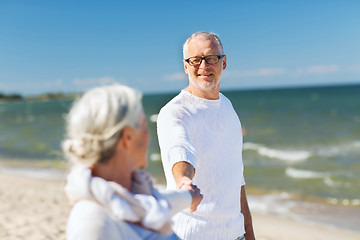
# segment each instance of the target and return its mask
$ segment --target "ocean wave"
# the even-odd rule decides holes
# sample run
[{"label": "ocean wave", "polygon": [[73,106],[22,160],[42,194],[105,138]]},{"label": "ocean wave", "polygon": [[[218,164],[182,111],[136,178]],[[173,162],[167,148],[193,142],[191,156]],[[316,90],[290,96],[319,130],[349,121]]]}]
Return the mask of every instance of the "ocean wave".
[{"label": "ocean wave", "polygon": [[293,201],[291,199],[291,195],[285,192],[278,194],[256,195],[247,195],[250,210],[259,213],[265,213],[285,215],[289,215],[290,213],[290,209],[295,205]]},{"label": "ocean wave", "polygon": [[332,179],[330,174],[328,173],[319,172],[307,170],[299,169],[289,167],[285,169],[285,172],[286,176],[296,179],[321,179],[324,183],[326,185],[329,187],[334,188],[336,188],[344,186],[344,184],[340,182],[336,181]]},{"label": "ocean wave", "polygon": [[323,180],[326,185],[333,188],[344,186],[345,185],[339,182],[337,182],[333,180],[329,177],[325,177],[324,180]]},{"label": "ocean wave", "polygon": [[264,156],[275,159],[277,159],[289,162],[295,162],[304,161],[311,157],[312,153],[308,151],[300,150],[285,150],[269,148],[263,145],[249,142],[245,143],[244,142],[243,149],[246,150],[252,150],[257,151],[258,154]]},{"label": "ocean wave", "polygon": [[331,157],[342,156],[347,156],[345,155],[356,153],[360,154],[360,140],[356,140],[354,141],[350,141],[345,143],[327,146],[323,146],[318,148],[314,151],[314,154],[323,157],[327,157],[327,158]]},{"label": "ocean wave", "polygon": [[161,159],[161,155],[158,153],[153,153],[151,154],[150,155],[150,160],[156,162],[156,161],[160,161]]},{"label": "ocean wave", "polygon": [[320,178],[324,178],[324,179],[329,177],[329,174],[325,173],[299,169],[289,167],[285,169],[285,174],[290,177],[292,178],[303,179],[311,179]]},{"label": "ocean wave", "polygon": [[334,145],[322,146],[314,146],[310,149],[304,150],[297,150],[277,149],[268,147],[262,144],[255,143],[249,142],[244,143],[243,150],[251,150],[255,151],[260,155],[273,159],[277,159],[289,162],[297,162],[304,161],[314,156],[318,156],[328,158],[340,156],[346,156],[350,154],[355,154],[360,155],[360,140],[354,140],[356,141],[351,141],[339,144]]},{"label": "ocean wave", "polygon": [[149,119],[150,121],[156,123],[157,122],[158,114],[154,114],[150,116]]},{"label": "ocean wave", "polygon": [[[324,200],[329,204],[327,204],[316,202],[304,201],[286,192],[283,192],[279,194],[257,195],[247,195],[248,202],[250,210],[255,213],[278,215],[289,217],[297,221],[310,223],[308,222],[325,224],[332,227],[339,226],[339,224],[348,229],[355,230],[359,229],[358,215],[359,211],[360,199],[337,199],[333,198]],[[347,208],[350,206],[358,206],[355,208]],[[342,220],[340,224],[339,220],[339,216]]]}]

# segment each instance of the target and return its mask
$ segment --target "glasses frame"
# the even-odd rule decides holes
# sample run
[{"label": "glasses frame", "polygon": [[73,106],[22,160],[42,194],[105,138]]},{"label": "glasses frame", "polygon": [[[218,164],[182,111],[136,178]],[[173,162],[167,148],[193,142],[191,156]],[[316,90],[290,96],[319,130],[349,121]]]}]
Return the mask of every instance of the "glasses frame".
[{"label": "glasses frame", "polygon": [[[191,66],[196,66],[201,65],[202,61],[205,60],[206,64],[210,65],[217,64],[221,58],[222,59],[225,55],[225,54],[221,55],[210,55],[202,57],[191,57],[183,60],[186,62]],[[218,61],[215,63],[211,63],[211,64],[207,62],[206,58],[208,57],[212,57],[210,56],[216,56],[218,57]],[[195,64],[195,65],[190,63],[190,59],[193,58],[199,58],[201,59],[199,63],[200,64]]]}]

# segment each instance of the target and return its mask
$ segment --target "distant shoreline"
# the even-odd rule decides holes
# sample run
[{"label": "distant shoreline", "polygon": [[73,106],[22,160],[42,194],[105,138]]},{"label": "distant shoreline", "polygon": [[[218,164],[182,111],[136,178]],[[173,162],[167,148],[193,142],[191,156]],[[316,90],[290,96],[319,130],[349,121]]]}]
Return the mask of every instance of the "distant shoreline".
[{"label": "distant shoreline", "polygon": [[42,101],[53,100],[60,99],[58,100],[74,99],[80,96],[81,96],[82,93],[50,93],[34,95],[25,96],[18,94],[8,94],[8,95],[0,93],[0,103],[3,102],[8,102],[27,101]]},{"label": "distant shoreline", "polygon": [[[326,84],[320,85],[322,84],[306,85],[299,85],[291,86],[293,85],[282,86],[278,86],[256,87],[249,87],[237,88],[225,87],[221,87],[220,92],[241,92],[260,91],[258,92],[265,91],[289,90],[304,89],[309,89],[330,88],[341,88],[352,87],[352,86],[356,87],[360,87],[360,83],[336,83],[332,84]],[[144,96],[161,95],[176,95],[181,89],[173,91],[168,91],[154,92],[144,93]]]},{"label": "distant shoreline", "polygon": [[[322,84],[306,85],[300,85],[292,86],[294,85],[278,86],[256,87],[233,88],[225,87],[221,88],[221,92],[228,92],[239,91],[243,92],[252,91],[262,91],[285,90],[302,89],[331,88],[348,87],[352,86],[356,87],[360,87],[360,83],[335,83],[333,84],[326,84],[320,85]],[[0,102],[25,101],[49,100],[54,99],[74,99],[82,95],[84,92],[73,92],[69,93],[57,92],[53,92],[37,94],[29,95],[23,95],[18,93],[6,94],[0,92]],[[180,89],[176,91],[170,90],[171,91],[151,92],[144,92],[144,96],[158,95],[167,94],[172,95],[178,93]]]}]

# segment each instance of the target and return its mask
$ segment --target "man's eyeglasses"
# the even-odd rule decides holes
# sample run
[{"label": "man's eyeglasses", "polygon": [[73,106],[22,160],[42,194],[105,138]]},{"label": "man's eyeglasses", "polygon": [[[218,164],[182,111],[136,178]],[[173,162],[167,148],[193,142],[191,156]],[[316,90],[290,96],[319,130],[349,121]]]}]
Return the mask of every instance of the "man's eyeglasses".
[{"label": "man's eyeglasses", "polygon": [[209,56],[199,57],[192,57],[185,59],[184,60],[192,66],[197,66],[201,64],[202,60],[205,60],[206,63],[210,65],[218,63],[220,59],[224,57],[226,55],[207,55]]}]

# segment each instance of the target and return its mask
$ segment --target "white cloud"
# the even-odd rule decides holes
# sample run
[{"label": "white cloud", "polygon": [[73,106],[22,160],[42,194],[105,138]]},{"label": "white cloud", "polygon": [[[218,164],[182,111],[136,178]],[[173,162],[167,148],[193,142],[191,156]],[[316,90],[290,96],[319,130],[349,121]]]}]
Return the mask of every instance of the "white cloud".
[{"label": "white cloud", "polygon": [[224,71],[223,74],[224,77],[260,77],[267,76],[282,75],[286,73],[285,69],[281,68],[263,68],[259,69],[250,70],[234,71]]},{"label": "white cloud", "polygon": [[313,74],[324,74],[337,72],[341,69],[340,68],[338,65],[332,64],[334,65],[316,65],[305,68],[298,68],[295,73],[296,75]]},{"label": "white cloud", "polygon": [[347,68],[351,71],[360,72],[360,64],[356,64],[358,65],[352,65],[348,67],[350,68]]},{"label": "white cloud", "polygon": [[175,73],[167,75],[164,76],[163,79],[169,81],[178,81],[185,80],[187,79],[187,75],[186,74],[182,72],[177,72],[179,73]]},{"label": "white cloud", "polygon": [[76,86],[80,87],[84,87],[96,85],[105,85],[114,83],[118,83],[117,82],[114,78],[106,76],[105,77],[95,78],[86,78],[80,79],[78,78],[73,80],[73,84]]},{"label": "white cloud", "polygon": [[312,66],[308,68],[309,73],[328,73],[337,72],[339,70],[339,66],[337,65],[329,65],[327,66]]}]

